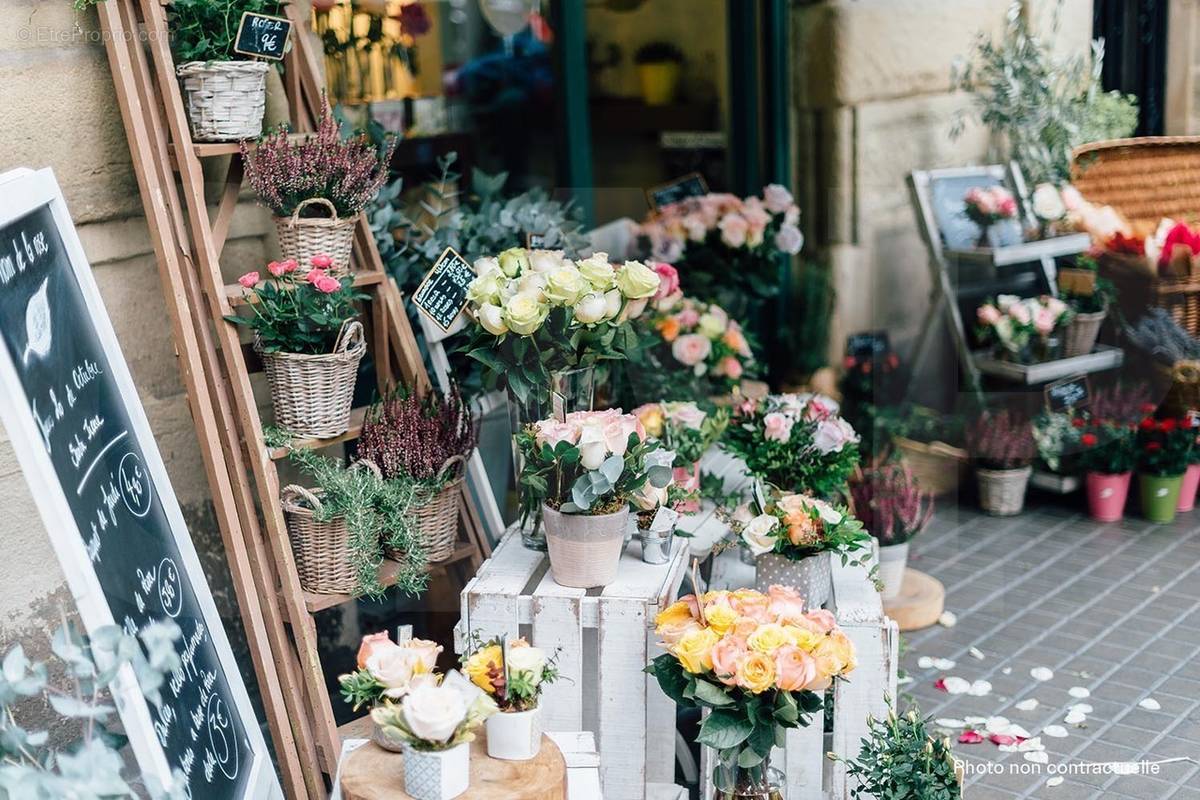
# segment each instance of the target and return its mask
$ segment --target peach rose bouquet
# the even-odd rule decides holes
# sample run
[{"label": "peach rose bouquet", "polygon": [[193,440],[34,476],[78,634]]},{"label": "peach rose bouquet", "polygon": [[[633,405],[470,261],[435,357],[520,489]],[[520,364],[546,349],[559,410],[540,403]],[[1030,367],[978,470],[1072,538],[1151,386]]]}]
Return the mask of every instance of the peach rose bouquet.
[{"label": "peach rose bouquet", "polygon": [[339,676],[342,697],[356,712],[362,707],[397,701],[419,686],[438,685],[439,679],[435,673],[437,658],[444,648],[434,642],[413,637],[398,643],[391,641],[386,631],[365,636],[362,640],[357,656],[357,671]]},{"label": "peach rose bouquet", "polygon": [[720,772],[733,780],[717,780],[718,788],[736,789],[747,795],[766,790],[778,774],[768,766],[772,747],[782,742],[785,729],[807,726],[823,707],[822,693],[832,682],[848,675],[856,666],[854,645],[838,627],[832,613],[823,609],[806,610],[803,598],[794,589],[773,585],[765,594],[753,590],[713,591],[698,597],[691,594],[670,605],[656,616],[656,632],[667,652],[654,660],[646,671],[655,676],[664,692],[679,705],[710,710],[701,726],[697,742],[717,750]]},{"label": "peach rose bouquet", "polygon": [[774,552],[794,562],[824,552],[837,553],[847,560],[851,553],[866,548],[870,538],[862,523],[844,508],[807,495],[793,494],[780,494],[769,499],[765,508],[745,521],[731,520],[730,524],[734,532],[755,557]]}]

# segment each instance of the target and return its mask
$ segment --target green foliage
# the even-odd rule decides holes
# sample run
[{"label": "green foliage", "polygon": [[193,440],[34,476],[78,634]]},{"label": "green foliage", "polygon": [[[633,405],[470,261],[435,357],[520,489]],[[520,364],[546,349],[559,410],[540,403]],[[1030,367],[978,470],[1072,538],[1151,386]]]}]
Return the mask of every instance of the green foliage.
[{"label": "green foliage", "polygon": [[830,268],[825,265],[810,261],[802,264],[797,271],[797,282],[794,312],[787,315],[790,320],[791,335],[788,340],[792,344],[789,354],[792,359],[792,368],[798,376],[807,376],[827,365],[830,331],[836,294]]},{"label": "green foliage", "polygon": [[402,591],[413,597],[425,589],[427,581],[427,561],[417,522],[412,515],[419,482],[400,477],[385,480],[361,461],[349,467],[304,448],[289,452],[289,459],[314,481],[320,492],[321,509],[316,513],[317,520],[325,522],[344,517],[350,540],[350,559],[356,572],[358,584],[355,594],[380,600],[387,590],[379,581],[377,572],[383,561],[383,546],[404,555],[394,584]]},{"label": "green foliage", "polygon": [[857,782],[851,790],[851,797],[881,800],[960,800],[961,789],[948,739],[931,737],[927,732],[927,721],[915,707],[899,717],[891,709],[885,720],[868,718],[869,734],[861,740],[861,749],[856,759],[848,760],[831,753],[829,757],[846,765],[848,775]]},{"label": "green foliage", "polygon": [[[70,623],[64,623],[52,636],[51,649],[65,671],[71,685],[64,687],[49,684],[47,665],[29,660],[19,643],[6,653],[0,671],[0,756],[0,798],[134,798],[148,795],[155,800],[182,800],[186,795],[187,778],[176,770],[171,787],[124,776],[125,760],[120,752],[127,739],[107,726],[116,709],[110,703],[110,691],[120,669],[130,665],[147,700],[155,707],[161,703],[160,691],[168,675],[182,664],[174,645],[182,634],[174,622],[150,623],[135,638],[116,626],[101,627],[88,640]],[[12,707],[23,698],[45,697],[56,715],[81,722],[81,738],[63,747],[48,747],[48,731],[26,729],[19,723]]]},{"label": "green foliage", "polygon": [[171,46],[177,63],[197,61],[229,61],[243,58],[233,50],[238,27],[243,14],[247,12],[277,16],[281,13],[278,0],[173,0],[168,7],[168,21],[171,33]]},{"label": "green foliage", "polygon": [[[246,304],[251,316],[230,315],[227,320],[254,330],[262,352],[321,355],[332,353],[344,324],[358,315],[354,303],[369,296],[354,290],[351,275],[337,279],[321,275],[321,283],[315,283],[302,276],[298,267],[272,280],[259,281],[246,290],[256,301]],[[322,291],[318,286],[330,289],[336,284],[336,290]],[[258,273],[249,273],[244,279],[252,275],[257,282]]]},{"label": "green foliage", "polygon": [[1092,294],[1081,294],[1062,291],[1061,296],[1068,304],[1076,314],[1090,314],[1108,310],[1116,302],[1117,294],[1115,286],[1110,280],[1098,275],[1099,265],[1095,258],[1086,255],[1082,255],[1076,258],[1074,267],[1078,269],[1085,269],[1096,273]]},{"label": "green foliage", "polygon": [[352,706],[352,711],[356,712],[366,706],[374,706],[381,698],[386,687],[368,671],[364,669],[359,669],[354,672],[340,676],[339,681],[341,696],[346,703]]},{"label": "green foliage", "polygon": [[1083,427],[1077,429],[1075,442],[1080,449],[1079,463],[1082,471],[1113,475],[1131,472],[1137,464],[1136,426],[1118,420],[1106,419],[1092,419]]},{"label": "green foliage", "polygon": [[[1021,2],[1013,0],[1003,37],[996,43],[982,33],[976,43],[973,61],[955,68],[951,76],[954,87],[974,95],[972,114],[995,133],[1005,137],[1009,148],[1031,185],[1045,182],[1060,185],[1070,180],[1070,153],[1076,147],[1089,142],[1129,136],[1137,126],[1137,98],[1115,92],[1103,92],[1100,80],[1104,54],[1103,40],[1093,41],[1090,53],[1063,58],[1055,57],[1053,37],[1058,33],[1059,21],[1057,13],[1049,42],[1033,34]],[[960,135],[965,123],[966,114],[957,120],[951,134]]]}]

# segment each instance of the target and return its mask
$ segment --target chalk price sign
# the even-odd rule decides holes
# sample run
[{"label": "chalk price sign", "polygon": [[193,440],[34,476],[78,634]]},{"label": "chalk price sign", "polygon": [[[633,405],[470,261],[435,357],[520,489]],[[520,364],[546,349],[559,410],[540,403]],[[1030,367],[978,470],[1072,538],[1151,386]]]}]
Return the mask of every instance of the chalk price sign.
[{"label": "chalk price sign", "polygon": [[647,191],[647,199],[651,208],[657,210],[691,197],[699,197],[708,193],[708,187],[702,175],[698,172],[694,172],[666,184]]},{"label": "chalk price sign", "polygon": [[1069,411],[1073,409],[1086,407],[1090,401],[1090,385],[1086,375],[1080,375],[1059,380],[1046,386],[1044,392],[1045,401],[1047,410],[1052,413]]},{"label": "chalk price sign", "polygon": [[292,25],[290,21],[283,18],[245,12],[242,17],[235,40],[234,49],[236,53],[274,60],[280,60],[284,57],[287,43]]},{"label": "chalk price sign", "polygon": [[470,264],[452,248],[446,247],[413,295],[413,303],[443,331],[447,332],[467,303],[467,289],[476,276]]}]

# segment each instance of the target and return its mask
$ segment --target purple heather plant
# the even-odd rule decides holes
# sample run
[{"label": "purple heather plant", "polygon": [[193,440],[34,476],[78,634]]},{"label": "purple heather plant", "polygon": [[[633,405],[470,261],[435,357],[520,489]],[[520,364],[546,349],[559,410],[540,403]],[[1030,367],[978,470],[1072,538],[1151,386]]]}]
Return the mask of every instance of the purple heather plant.
[{"label": "purple heather plant", "polygon": [[1008,410],[1003,410],[996,412],[984,412],[968,430],[966,438],[967,448],[980,467],[985,469],[1002,470],[1022,468],[1031,464],[1036,456],[1036,446],[1030,421]]},{"label": "purple heather plant", "polygon": [[933,496],[920,489],[916,477],[908,467],[901,464],[890,464],[865,471],[861,479],[851,483],[851,494],[855,515],[882,546],[902,544],[910,540],[922,530],[931,518],[934,508]]},{"label": "purple heather plant", "polygon": [[[342,219],[357,214],[375,197],[388,178],[390,161],[395,142],[393,138],[381,150],[364,134],[342,140],[337,122],[326,106],[315,133],[293,139],[286,125],[266,133],[252,149],[244,140],[240,148],[246,168],[246,179],[264,204],[277,216],[291,216],[302,201],[314,198],[329,199]],[[317,203],[302,210],[302,216],[326,216],[328,211]]]},{"label": "purple heather plant", "polygon": [[468,456],[477,444],[477,432],[469,408],[455,385],[447,396],[433,390],[422,396],[403,387],[389,398],[375,405],[366,416],[358,446],[358,457],[373,461],[380,469],[385,479],[404,477],[432,485],[437,483],[440,471],[447,460],[456,455]]}]

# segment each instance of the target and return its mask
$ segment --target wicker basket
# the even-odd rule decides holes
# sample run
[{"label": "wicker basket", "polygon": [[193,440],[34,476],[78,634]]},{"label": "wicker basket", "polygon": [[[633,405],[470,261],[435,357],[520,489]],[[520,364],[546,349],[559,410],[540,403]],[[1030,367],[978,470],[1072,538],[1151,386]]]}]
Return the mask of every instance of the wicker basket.
[{"label": "wicker basket", "polygon": [[[333,203],[324,198],[309,198],[299,203],[290,217],[274,217],[279,244],[284,259],[293,259],[304,268],[308,267],[314,255],[329,255],[334,265],[326,271],[331,275],[339,276],[349,273],[356,218],[341,219]],[[300,218],[302,209],[314,204],[325,206],[331,215],[327,218]]]},{"label": "wicker basket", "polygon": [[265,81],[269,66],[265,61],[211,61],[207,62],[188,62],[178,66],[177,71],[185,97],[193,140],[202,142],[238,140],[256,138],[262,134],[266,95]]},{"label": "wicker basket", "polygon": [[[1151,235],[1162,218],[1187,219],[1200,210],[1200,137],[1146,137],[1095,143],[1078,148],[1073,153],[1072,183],[1090,203],[1111,206],[1130,222],[1138,234]],[[1100,261],[1101,274],[1114,282],[1123,313],[1132,319],[1140,316],[1148,306],[1167,308],[1184,329],[1194,336],[1200,336],[1200,275],[1194,263],[1192,274],[1174,277],[1159,276],[1146,259],[1105,255]]]},{"label": "wicker basket", "polygon": [[[439,473],[439,483],[449,478],[441,489],[418,497],[413,509],[427,561],[432,564],[447,560],[453,555],[458,537],[458,518],[461,506],[465,459],[463,455],[455,455],[446,460]],[[403,554],[385,547],[385,556],[403,561]]]},{"label": "wicker basket", "polygon": [[1032,472],[1032,466],[1017,469],[991,470],[980,468],[976,470],[978,481],[980,504],[985,513],[995,516],[1012,516],[1022,513],[1029,480]]},{"label": "wicker basket", "polygon": [[343,326],[332,353],[318,355],[259,352],[263,362],[273,404],[275,423],[295,437],[310,438],[328,438],[341,435],[349,429],[351,407],[359,363],[367,350],[362,325],[358,320],[349,320]]},{"label": "wicker basket", "polygon": [[1177,417],[1187,416],[1189,412],[1200,411],[1200,361],[1190,360],[1181,360],[1170,366],[1155,363],[1157,370],[1171,383],[1161,405],[1162,411],[1167,415]]},{"label": "wicker basket", "polygon": [[358,587],[358,577],[351,560],[350,538],[344,518],[336,517],[326,522],[316,519],[321,510],[320,490],[310,490],[294,484],[283,488],[281,499],[290,541],[301,585],[305,591],[320,594],[353,594]]},{"label": "wicker basket", "polygon": [[940,442],[924,443],[898,436],[892,440],[895,446],[923,489],[937,496],[951,492],[959,487],[966,475],[969,457],[965,450]]},{"label": "wicker basket", "polygon": [[1091,353],[1094,347],[1100,331],[1107,314],[1107,310],[1083,314],[1076,314],[1065,331],[1064,338],[1064,357],[1068,358]]}]

